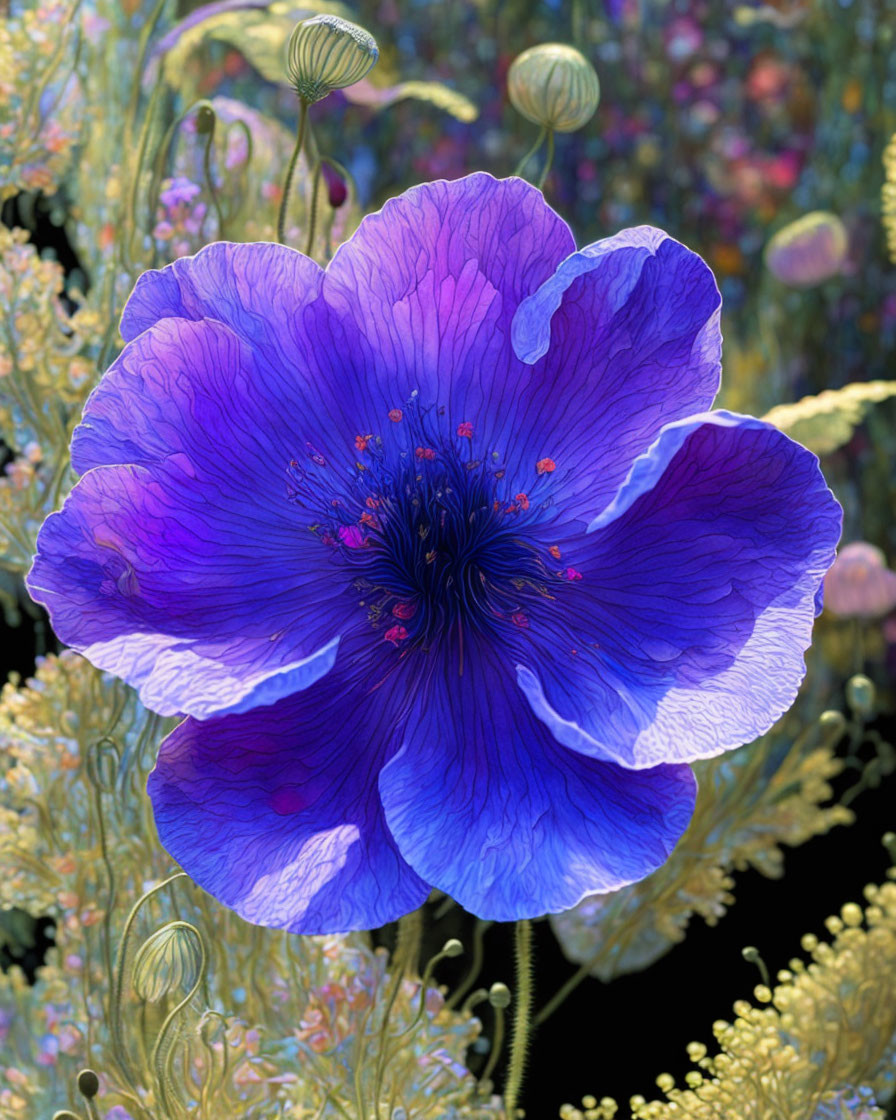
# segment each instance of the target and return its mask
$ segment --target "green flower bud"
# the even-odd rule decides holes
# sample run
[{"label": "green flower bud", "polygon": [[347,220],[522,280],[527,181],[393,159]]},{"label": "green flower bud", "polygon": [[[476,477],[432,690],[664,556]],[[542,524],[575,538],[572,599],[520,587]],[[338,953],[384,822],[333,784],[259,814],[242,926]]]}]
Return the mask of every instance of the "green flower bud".
[{"label": "green flower bud", "polygon": [[457,957],[463,954],[463,944],[457,939],[451,937],[444,945],[442,949],[442,953],[445,957],[452,958]]},{"label": "green flower bud", "polygon": [[512,104],[524,117],[537,124],[555,131],[570,132],[583,127],[593,115],[599,103],[600,89],[598,77],[591,63],[575,48],[562,44],[550,43],[536,46],[525,51],[514,60],[508,73],[508,93]]},{"label": "green flower bud", "polygon": [[494,1007],[503,1009],[508,1007],[511,1002],[511,993],[508,987],[499,981],[491,985],[488,995],[489,1003]]},{"label": "green flower bud", "polygon": [[99,1080],[97,1075],[93,1069],[85,1068],[80,1071],[77,1076],[77,1084],[79,1092],[87,1099],[92,1099],[97,1095],[99,1088]]},{"label": "green flower bud", "polygon": [[202,948],[198,933],[194,927],[185,922],[173,921],[157,930],[145,941],[136,954],[133,969],[133,986],[139,998],[148,1002],[156,1002],[169,993],[179,989],[186,993],[196,984],[202,964]]},{"label": "green flower bud", "polygon": [[857,674],[850,678],[846,685],[846,697],[850,708],[857,716],[866,717],[871,716],[875,708],[876,692],[874,683],[866,676],[862,674]]},{"label": "green flower bud", "polygon": [[375,40],[365,29],[335,15],[322,14],[300,22],[293,30],[287,46],[287,69],[288,75],[300,99],[308,105],[325,98],[331,91],[353,85],[366,75],[378,60],[378,50]]},{"label": "green flower bud", "polygon": [[213,134],[215,129],[216,119],[216,114],[214,109],[211,104],[203,103],[198,107],[196,118],[196,130],[198,134],[203,135]]}]

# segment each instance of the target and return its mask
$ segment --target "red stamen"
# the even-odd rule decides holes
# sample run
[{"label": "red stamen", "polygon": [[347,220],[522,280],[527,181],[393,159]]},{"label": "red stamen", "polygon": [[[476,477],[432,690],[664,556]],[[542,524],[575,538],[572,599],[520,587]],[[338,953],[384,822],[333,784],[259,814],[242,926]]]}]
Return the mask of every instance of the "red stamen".
[{"label": "red stamen", "polygon": [[546,457],[537,461],[536,466],[536,470],[539,475],[553,472],[556,468],[555,462],[550,458]]}]

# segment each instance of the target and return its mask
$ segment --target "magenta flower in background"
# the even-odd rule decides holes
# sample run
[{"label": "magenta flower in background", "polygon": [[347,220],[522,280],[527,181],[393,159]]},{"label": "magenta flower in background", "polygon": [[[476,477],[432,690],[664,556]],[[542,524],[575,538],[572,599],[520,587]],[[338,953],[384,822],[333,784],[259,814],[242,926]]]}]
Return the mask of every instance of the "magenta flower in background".
[{"label": "magenta flower in background", "polygon": [[148,786],[162,843],[198,883],[251,921],[306,933],[378,926],[418,906],[435,885],[476,914],[501,921],[557,911],[645,876],[664,861],[689,821],[696,787],[688,762],[730,749],[766,730],[795,698],[823,576],[833,558],[841,517],[813,455],[764,422],[710,409],[720,375],[719,292],[703,260],[655,228],[634,228],[577,252],[569,229],[526,182],[479,175],[415,187],[366,219],[325,271],[298,252],[275,244],[216,244],[140,279],[121,320],[126,346],[91,397],[73,440],[73,464],[83,475],[62,511],[46,520],[28,583],[33,596],[47,606],[59,637],[136,687],[148,708],[189,717],[164,741]]}]

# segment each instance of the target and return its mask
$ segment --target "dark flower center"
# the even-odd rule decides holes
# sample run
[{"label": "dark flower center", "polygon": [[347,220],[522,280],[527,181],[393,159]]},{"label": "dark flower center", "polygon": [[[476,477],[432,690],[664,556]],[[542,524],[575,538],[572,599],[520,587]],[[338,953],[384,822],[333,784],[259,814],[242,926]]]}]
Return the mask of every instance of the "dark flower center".
[{"label": "dark flower center", "polygon": [[451,426],[446,419],[420,413],[413,399],[405,409],[392,409],[384,434],[357,436],[355,470],[339,473],[309,444],[303,460],[290,463],[289,497],[316,516],[309,526],[344,570],[371,625],[394,647],[430,649],[441,637],[468,632],[490,633],[507,628],[528,629],[530,603],[553,598],[558,584],[579,574],[559,567],[559,550],[546,543],[549,477],[555,465],[549,458],[533,463],[531,493],[515,492],[497,453],[476,454],[473,424],[465,420]]}]

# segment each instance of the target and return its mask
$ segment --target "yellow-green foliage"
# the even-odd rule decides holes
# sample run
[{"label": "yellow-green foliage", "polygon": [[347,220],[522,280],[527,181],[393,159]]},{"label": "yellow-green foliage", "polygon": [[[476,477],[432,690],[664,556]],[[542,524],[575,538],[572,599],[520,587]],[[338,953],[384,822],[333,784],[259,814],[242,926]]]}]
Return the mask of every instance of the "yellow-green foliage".
[{"label": "yellow-green foliage", "polygon": [[[718,1020],[712,1027],[719,1050],[711,1055],[704,1043],[692,1042],[686,1049],[695,1067],[685,1077],[685,1087],[678,1087],[668,1073],[655,1078],[665,1098],[648,1102],[638,1095],[629,1101],[633,1120],[886,1120],[877,1103],[892,1098],[896,1071],[896,881],[865,887],[866,907],[850,902],[825,923],[834,941],[822,942],[813,934],[804,935],[801,947],[812,956],[810,963],[795,957],[788,969],[779,971],[773,991],[763,984],[754,989],[755,1004],[743,999],[734,1003],[734,1021]],[[588,1097],[579,1109],[568,1104],[560,1109],[561,1120],[610,1120],[620,1112],[613,1099]]]},{"label": "yellow-green foliage", "polygon": [[753,867],[772,878],[782,874],[782,844],[795,845],[838,824],[850,823],[853,813],[839,805],[824,805],[832,797],[829,781],[842,767],[832,753],[845,725],[839,713],[826,713],[812,728],[800,734],[798,709],[758,741],[737,751],[695,764],[699,789],[693,821],[666,863],[647,879],[612,894],[590,896],[573,909],[550,919],[566,955],[605,980],[646,966],[682,938],[694,912],[713,925],[733,901],[731,871]]},{"label": "yellow-green foliage", "polygon": [[479,1099],[463,1058],[480,1025],[468,1012],[448,1011],[438,989],[423,990],[416,974],[395,978],[384,950],[373,950],[366,935],[298,938],[247,924],[181,876],[158,890],[175,869],[157,841],[143,782],[160,736],[171,724],[145,711],[129,688],[71,653],[46,659],[25,688],[7,685],[0,698],[0,907],[18,907],[56,920],[56,945],[32,988],[16,970],[0,977],[0,1032],[5,1057],[0,1070],[0,1119],[32,1120],[62,1107],[79,1109],[74,1077],[87,1064],[100,1074],[100,1105],[118,1120],[296,1118],[354,1115],[378,1098],[387,1116],[402,1108],[419,1119],[485,1120],[500,1114],[497,1102]]},{"label": "yellow-green foliage", "polygon": [[22,191],[54,192],[68,167],[80,131],[82,100],[80,85],[73,74],[77,35],[73,16],[78,4],[72,0],[47,0],[38,7],[26,9],[19,18],[0,18],[0,202]]},{"label": "yellow-green foliage", "polygon": [[100,316],[88,305],[70,315],[62,303],[63,273],[58,263],[40,258],[22,230],[10,230],[0,224],[0,438],[18,454],[0,479],[0,567],[21,576],[30,566],[37,531],[44,518],[59,504],[72,482],[67,444],[84,402],[95,381],[95,356],[102,327]]},{"label": "yellow-green foliage", "polygon": [[641,1104],[632,1110],[636,1120],[763,1120],[774,1116],[794,1120],[838,1120],[840,1115],[873,1119],[884,1115],[869,1104],[847,1102],[856,1097],[854,1086],[864,1086],[877,1102],[891,1097],[896,1073],[893,1062],[896,1031],[896,882],[865,887],[866,908],[850,902],[826,923],[834,942],[821,942],[812,934],[803,937],[802,946],[813,958],[808,966],[800,959],[791,960],[789,969],[778,973],[778,983],[772,992],[762,984],[754,990],[758,1007],[743,999],[734,1004],[734,1022],[718,1021],[713,1028],[720,1052],[708,1057],[705,1046],[692,1044],[688,1052],[699,1068],[687,1075],[687,1088],[672,1088],[670,1078],[658,1078],[667,1100]]}]

